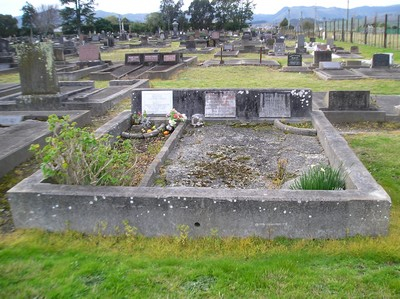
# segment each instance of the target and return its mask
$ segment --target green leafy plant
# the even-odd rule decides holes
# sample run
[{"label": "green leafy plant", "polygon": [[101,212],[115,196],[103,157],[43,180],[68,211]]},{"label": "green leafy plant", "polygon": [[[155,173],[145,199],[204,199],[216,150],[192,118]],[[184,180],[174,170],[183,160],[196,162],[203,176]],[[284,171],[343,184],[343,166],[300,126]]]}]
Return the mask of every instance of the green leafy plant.
[{"label": "green leafy plant", "polygon": [[70,123],[69,115],[60,119],[55,114],[48,117],[49,128],[53,135],[46,138],[46,145],[42,148],[37,144],[32,145],[30,149],[41,163],[40,167],[45,178],[51,178],[54,182],[59,184],[82,185],[130,185],[136,162],[136,154],[131,142],[127,140],[113,144],[110,140],[111,135],[105,135],[99,138],[85,128],[80,128],[76,127],[76,123]]},{"label": "green leafy plant", "polygon": [[336,169],[328,165],[319,164],[319,165],[313,166],[307,171],[300,176],[290,187],[290,189],[313,190],[345,190],[345,176],[341,168]]}]

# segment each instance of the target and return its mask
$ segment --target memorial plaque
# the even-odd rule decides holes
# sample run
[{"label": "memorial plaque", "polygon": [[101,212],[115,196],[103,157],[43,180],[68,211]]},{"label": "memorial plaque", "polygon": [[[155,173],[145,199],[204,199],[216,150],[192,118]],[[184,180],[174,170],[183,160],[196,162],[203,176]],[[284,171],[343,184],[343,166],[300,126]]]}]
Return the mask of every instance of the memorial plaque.
[{"label": "memorial plaque", "polygon": [[291,117],[290,95],[287,93],[278,93],[260,93],[260,104],[259,117]]},{"label": "memorial plaque", "polygon": [[234,48],[233,44],[224,44],[223,49],[225,51],[233,51],[234,49]]},{"label": "memorial plaque", "polygon": [[205,117],[236,117],[236,95],[234,91],[224,91],[222,92],[215,92],[205,93]]},{"label": "memorial plaque", "polygon": [[0,126],[8,126],[18,124],[22,122],[23,118],[23,116],[21,115],[1,115],[0,118]]},{"label": "memorial plaque", "polygon": [[159,56],[158,54],[154,55],[144,55],[144,62],[158,62]]},{"label": "memorial plaque", "polygon": [[177,60],[177,56],[174,54],[167,54],[163,55],[163,61],[166,62],[176,62]]},{"label": "memorial plaque", "polygon": [[140,64],[141,60],[140,62],[140,55],[128,55],[126,59],[126,63],[129,64]]},{"label": "memorial plaque", "polygon": [[171,90],[169,91],[142,91],[142,113],[146,112],[149,115],[165,115],[169,113],[173,107],[173,91]]},{"label": "memorial plaque", "polygon": [[300,54],[288,54],[288,66],[302,66],[302,55]]}]

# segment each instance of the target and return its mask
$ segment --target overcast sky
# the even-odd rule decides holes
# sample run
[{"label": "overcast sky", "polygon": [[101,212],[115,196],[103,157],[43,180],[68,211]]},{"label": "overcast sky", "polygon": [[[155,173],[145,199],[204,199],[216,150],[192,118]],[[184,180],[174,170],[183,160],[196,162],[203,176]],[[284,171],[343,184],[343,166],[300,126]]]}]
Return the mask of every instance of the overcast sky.
[{"label": "overcast sky", "polygon": [[[349,7],[351,8],[363,6],[386,6],[400,4],[400,0],[382,0],[378,1],[374,0],[300,0],[282,0],[278,1],[258,0],[252,0],[256,5],[255,13],[260,14],[274,14],[282,8],[286,6],[315,6],[347,8],[347,3],[349,2]],[[97,5],[95,10],[102,10],[119,14],[134,13],[147,13],[159,11],[160,0],[96,0]],[[0,14],[10,14],[14,16],[18,16],[22,14],[21,9],[27,1],[35,7],[39,7],[43,4],[48,5],[56,5],[60,6],[60,1],[54,0],[0,0]],[[184,0],[185,10],[192,0]]]}]

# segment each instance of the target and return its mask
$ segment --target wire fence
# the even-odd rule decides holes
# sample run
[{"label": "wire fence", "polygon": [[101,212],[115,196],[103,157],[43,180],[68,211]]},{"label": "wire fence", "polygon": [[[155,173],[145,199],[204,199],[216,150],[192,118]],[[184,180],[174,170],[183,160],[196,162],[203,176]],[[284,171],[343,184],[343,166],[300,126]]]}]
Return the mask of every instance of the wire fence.
[{"label": "wire fence", "polygon": [[315,30],[319,37],[326,39],[327,38],[332,38],[337,41],[351,42],[357,44],[363,44],[385,48],[400,49],[400,15],[390,15],[386,14],[381,16],[376,15],[375,17],[371,18],[363,17],[344,19],[316,22]]}]

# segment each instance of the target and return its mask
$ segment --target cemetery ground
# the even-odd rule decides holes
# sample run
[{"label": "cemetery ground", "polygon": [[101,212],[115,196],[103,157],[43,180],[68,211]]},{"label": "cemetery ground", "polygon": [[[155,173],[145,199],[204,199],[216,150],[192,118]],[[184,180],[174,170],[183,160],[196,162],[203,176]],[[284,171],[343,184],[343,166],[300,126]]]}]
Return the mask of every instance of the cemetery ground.
[{"label": "cemetery ground", "polygon": [[[400,296],[400,160],[398,156],[400,145],[399,123],[363,123],[339,126],[340,130],[353,133],[344,135],[352,148],[379,184],[383,186],[392,199],[392,205],[389,235],[375,238],[355,237],[338,240],[291,240],[283,238],[268,240],[257,238],[220,238],[216,230],[208,237],[193,239],[189,237],[187,227],[177,224],[178,237],[145,238],[141,236],[127,224],[123,235],[111,237],[103,235],[100,227],[96,235],[89,236],[71,231],[56,233],[34,230],[19,230],[0,234],[0,298],[23,298],[27,297],[50,298],[91,297],[140,298],[221,298],[315,298],[396,298]],[[399,82],[393,80],[321,81],[311,74],[283,74],[264,67],[223,67],[201,68],[185,69],[172,80],[155,80],[150,83],[156,88],[203,87],[286,87],[291,88],[306,87],[316,91],[341,90],[371,90],[371,94],[400,94]],[[1,209],[6,211],[5,190],[38,168],[33,161],[22,165],[1,182]],[[97,127],[120,110],[128,109],[129,98],[107,116],[95,119],[93,127]]]}]

